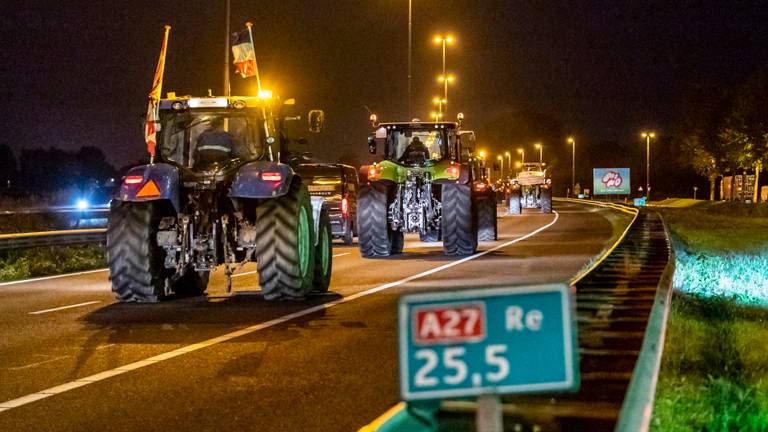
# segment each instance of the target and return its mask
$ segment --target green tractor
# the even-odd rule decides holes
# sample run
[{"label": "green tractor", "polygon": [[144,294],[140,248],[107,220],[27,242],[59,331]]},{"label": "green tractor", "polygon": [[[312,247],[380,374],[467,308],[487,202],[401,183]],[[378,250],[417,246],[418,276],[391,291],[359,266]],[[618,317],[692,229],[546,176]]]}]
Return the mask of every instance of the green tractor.
[{"label": "green tractor", "polygon": [[482,160],[473,155],[475,132],[461,130],[460,123],[463,116],[459,113],[458,122],[423,122],[416,120],[409,122],[377,123],[375,116],[371,116],[374,132],[368,139],[369,151],[375,155],[378,148],[383,147],[383,160],[364,168],[368,180],[358,195],[358,233],[361,255],[369,258],[390,256],[402,252],[405,233],[418,233],[422,241],[431,242],[442,241],[445,255],[469,255],[475,253],[479,241],[494,241],[497,237],[496,201],[482,165]]}]

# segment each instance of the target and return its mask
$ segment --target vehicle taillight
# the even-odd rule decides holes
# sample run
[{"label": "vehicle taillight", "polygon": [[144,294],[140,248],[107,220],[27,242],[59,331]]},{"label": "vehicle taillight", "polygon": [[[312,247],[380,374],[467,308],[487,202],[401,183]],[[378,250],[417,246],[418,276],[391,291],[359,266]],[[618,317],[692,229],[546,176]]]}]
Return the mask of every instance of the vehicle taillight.
[{"label": "vehicle taillight", "polygon": [[374,165],[373,165],[369,167],[368,174],[368,178],[370,179],[374,179],[378,177],[380,173],[380,171],[378,167]]},{"label": "vehicle taillight", "polygon": [[266,181],[279,182],[282,180],[282,176],[280,172],[262,172],[261,174],[261,178]]},{"label": "vehicle taillight", "polygon": [[143,182],[143,176],[139,176],[134,175],[130,176],[126,176],[124,180],[124,184],[129,185],[133,185],[138,184]]},{"label": "vehicle taillight", "polygon": [[460,166],[457,164],[451,164],[446,170],[446,174],[450,177],[454,178],[458,178],[460,173]]},{"label": "vehicle taillight", "polygon": [[341,210],[344,217],[347,217],[348,215],[348,199],[345,197],[344,197],[341,202]]},{"label": "vehicle taillight", "polygon": [[486,190],[487,186],[485,183],[481,182],[476,182],[474,185],[476,191],[481,192]]}]

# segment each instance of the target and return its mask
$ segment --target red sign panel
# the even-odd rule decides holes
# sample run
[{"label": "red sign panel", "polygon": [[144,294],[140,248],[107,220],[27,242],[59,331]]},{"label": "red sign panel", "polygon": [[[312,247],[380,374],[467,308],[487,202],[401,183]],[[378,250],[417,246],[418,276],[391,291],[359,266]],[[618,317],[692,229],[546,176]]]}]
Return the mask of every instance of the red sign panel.
[{"label": "red sign panel", "polygon": [[413,312],[414,333],[415,343],[421,345],[443,344],[472,341],[480,341],[484,339],[486,334],[485,311],[483,302],[475,302],[471,303],[455,304],[416,307]]}]

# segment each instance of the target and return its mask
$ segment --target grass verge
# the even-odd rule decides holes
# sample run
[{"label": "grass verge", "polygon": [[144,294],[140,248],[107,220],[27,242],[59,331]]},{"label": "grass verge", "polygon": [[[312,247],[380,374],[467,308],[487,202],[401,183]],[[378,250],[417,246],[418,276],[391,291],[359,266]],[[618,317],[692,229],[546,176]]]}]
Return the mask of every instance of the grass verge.
[{"label": "grass verge", "polygon": [[102,268],[106,267],[106,255],[104,245],[78,245],[72,246],[40,247],[8,251],[0,255],[0,281],[8,281],[67,273]]},{"label": "grass verge", "polygon": [[676,256],[675,288],[655,402],[652,431],[768,431],[768,307],[768,250],[768,206],[743,205],[734,203],[714,203],[683,209],[663,209],[662,214],[671,229]]}]

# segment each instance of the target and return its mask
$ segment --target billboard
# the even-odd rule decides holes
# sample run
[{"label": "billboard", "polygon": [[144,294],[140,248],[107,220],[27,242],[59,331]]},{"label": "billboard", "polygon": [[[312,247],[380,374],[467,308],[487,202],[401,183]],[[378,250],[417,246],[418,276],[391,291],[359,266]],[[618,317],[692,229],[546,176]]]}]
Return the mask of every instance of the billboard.
[{"label": "billboard", "polygon": [[630,168],[593,168],[593,195],[631,195],[630,178]]}]

